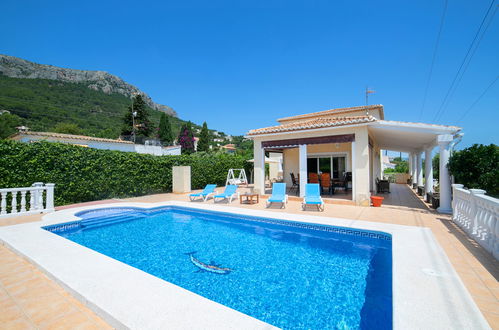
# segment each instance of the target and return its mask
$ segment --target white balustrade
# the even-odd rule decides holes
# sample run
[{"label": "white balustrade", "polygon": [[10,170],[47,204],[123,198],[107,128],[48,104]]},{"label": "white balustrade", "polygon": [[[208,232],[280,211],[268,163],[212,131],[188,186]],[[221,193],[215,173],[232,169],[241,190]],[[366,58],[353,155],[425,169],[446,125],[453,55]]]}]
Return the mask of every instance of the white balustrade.
[{"label": "white balustrade", "polygon": [[[49,183],[45,184],[38,182],[31,187],[11,188],[0,189],[0,218],[38,213],[50,212],[54,211],[54,190],[55,184]],[[29,205],[27,202],[27,196],[29,193]],[[18,204],[18,196],[20,196],[19,206]],[[8,209],[9,203],[10,205],[10,209]],[[45,193],[45,201],[44,198],[44,191]],[[10,203],[8,201],[10,196]]]},{"label": "white balustrade", "polygon": [[453,221],[467,233],[472,238],[495,257],[499,261],[499,199],[484,195],[486,191],[479,189],[464,189],[462,184],[454,184],[452,188],[453,190],[453,199],[452,203],[453,215]]}]

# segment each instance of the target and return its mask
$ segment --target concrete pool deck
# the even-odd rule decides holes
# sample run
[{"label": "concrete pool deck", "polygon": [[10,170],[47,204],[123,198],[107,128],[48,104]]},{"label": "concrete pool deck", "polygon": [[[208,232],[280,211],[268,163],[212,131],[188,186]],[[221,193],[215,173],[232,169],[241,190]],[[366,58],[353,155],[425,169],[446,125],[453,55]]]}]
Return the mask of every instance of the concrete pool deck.
[{"label": "concrete pool deck", "polygon": [[[270,213],[278,212],[275,216],[282,218],[279,214],[288,213],[306,215],[307,219],[316,216],[337,217],[349,219],[361,219],[379,223],[391,223],[430,228],[440,245],[444,250],[476,303],[493,328],[497,328],[497,293],[497,282],[494,277],[497,270],[497,263],[472,242],[467,240],[458,230],[453,227],[447,216],[442,216],[427,210],[406,185],[394,185],[392,192],[387,198],[385,206],[381,208],[369,208],[344,205],[326,205],[326,212],[320,214],[313,211],[302,212],[298,202],[290,202],[286,210],[271,209],[266,211]],[[129,202],[155,202],[171,200],[178,200],[185,201],[189,198],[185,195],[164,194],[160,195],[147,196],[125,200]],[[250,206],[235,202],[229,206],[247,209],[264,210],[263,201],[259,204]],[[336,220],[330,218],[325,220],[328,224],[340,225]],[[19,222],[36,221],[36,217],[31,216],[30,220],[18,218]],[[423,318],[421,314],[413,310],[412,315],[418,318]],[[225,208],[227,205],[217,203],[217,208]],[[396,204],[397,200],[401,201],[402,206]],[[211,200],[204,204],[212,205]],[[3,260],[3,254],[0,254],[0,260]],[[479,324],[475,324],[475,328],[480,328]],[[314,218],[309,221],[314,223]],[[199,203],[191,203],[195,205]]]}]

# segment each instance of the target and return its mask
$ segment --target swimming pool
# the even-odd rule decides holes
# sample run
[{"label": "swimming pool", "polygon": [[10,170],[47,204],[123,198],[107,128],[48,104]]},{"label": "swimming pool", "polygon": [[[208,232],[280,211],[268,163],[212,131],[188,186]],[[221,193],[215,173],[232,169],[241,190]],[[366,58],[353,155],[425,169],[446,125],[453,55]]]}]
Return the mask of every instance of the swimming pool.
[{"label": "swimming pool", "polygon": [[386,233],[348,228],[294,222],[194,209],[175,206],[169,206],[150,210],[131,208],[112,208],[80,212],[75,215],[83,220],[45,227],[49,231],[217,302],[276,326],[284,328],[392,328],[392,263],[391,236]]}]

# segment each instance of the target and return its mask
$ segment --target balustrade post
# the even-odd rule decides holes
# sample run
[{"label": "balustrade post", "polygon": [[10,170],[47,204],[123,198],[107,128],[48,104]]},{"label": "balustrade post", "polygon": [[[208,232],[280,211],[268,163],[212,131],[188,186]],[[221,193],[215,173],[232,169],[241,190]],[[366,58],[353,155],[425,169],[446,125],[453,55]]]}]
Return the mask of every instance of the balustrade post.
[{"label": "balustrade post", "polygon": [[28,192],[24,191],[21,191],[21,203],[20,207],[21,205],[20,211],[21,213],[26,212],[26,193]]},{"label": "balustrade post", "polygon": [[36,204],[35,200],[36,191],[32,189],[29,190],[30,194],[29,207],[29,211],[36,210],[36,208],[35,204]]},{"label": "balustrade post", "polygon": [[17,196],[18,192],[16,191],[12,191],[14,192],[11,192],[12,197],[11,206],[11,214],[18,213],[17,208]]},{"label": "balustrade post", "polygon": [[469,189],[471,196],[470,196],[472,220],[472,225],[471,232],[473,236],[479,236],[479,228],[478,226],[480,218],[480,214],[479,214],[476,201],[477,197],[475,196],[479,195],[483,195],[487,192],[485,190],[477,189]]},{"label": "balustrade post", "polygon": [[7,202],[7,192],[2,192],[1,195],[0,210],[0,214],[3,215],[7,213],[6,200]]},{"label": "balustrade post", "polygon": [[462,209],[458,209],[463,206],[458,204],[460,203],[459,202],[456,197],[456,189],[460,188],[461,190],[464,186],[461,184],[452,184],[453,197],[452,202],[452,218],[454,222],[458,222],[460,217],[460,213],[464,212],[463,211]]},{"label": "balustrade post", "polygon": [[49,211],[53,211],[54,209],[54,190],[55,184],[51,183],[48,183],[45,185],[46,189],[46,210]]},{"label": "balustrade post", "polygon": [[[33,206],[31,207],[35,210],[39,210],[43,209],[43,192],[41,189],[37,189],[35,190],[34,207]],[[35,182],[32,186],[37,188],[42,187],[43,187],[43,182]]]}]

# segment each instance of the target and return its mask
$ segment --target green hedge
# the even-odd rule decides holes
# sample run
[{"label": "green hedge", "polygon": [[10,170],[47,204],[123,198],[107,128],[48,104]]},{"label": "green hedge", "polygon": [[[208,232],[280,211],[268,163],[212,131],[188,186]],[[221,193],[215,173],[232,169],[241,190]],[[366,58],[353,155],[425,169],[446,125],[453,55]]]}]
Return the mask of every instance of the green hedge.
[{"label": "green hedge", "polygon": [[172,156],[157,156],[115,151],[93,149],[57,143],[41,142],[28,144],[12,141],[0,141],[0,188],[21,187],[31,186],[33,182],[55,183],[55,205],[60,205],[113,198],[120,198],[159,193],[171,192],[172,184],[172,166],[191,166],[192,189],[199,189],[210,183],[215,183],[220,186],[224,185],[229,168],[246,168],[247,172],[251,165],[244,157],[225,154],[209,154],[201,153],[192,155]]},{"label": "green hedge", "polygon": [[489,145],[475,144],[472,146],[456,152],[450,158],[448,166],[450,172],[454,177],[456,183],[463,184],[466,188],[485,189],[488,195],[499,198],[499,146],[492,144]]}]

